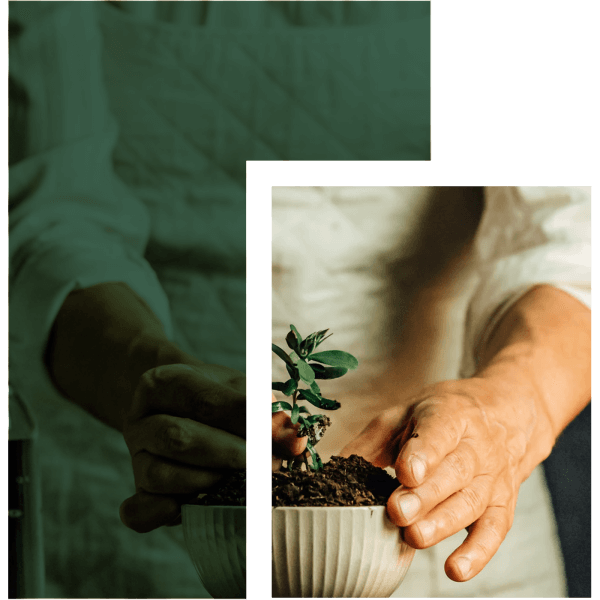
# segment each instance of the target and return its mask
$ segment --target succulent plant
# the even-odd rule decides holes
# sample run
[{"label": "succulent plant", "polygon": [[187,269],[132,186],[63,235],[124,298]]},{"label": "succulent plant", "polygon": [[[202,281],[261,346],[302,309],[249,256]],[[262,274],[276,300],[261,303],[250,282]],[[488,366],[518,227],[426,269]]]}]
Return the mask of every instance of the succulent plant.
[{"label": "succulent plant", "polygon": [[[272,351],[284,361],[290,378],[284,382],[272,382],[272,389],[291,397],[291,404],[285,400],[272,403],[272,412],[289,411],[293,425],[299,423],[298,437],[307,437],[307,451],[311,458],[311,468],[317,471],[324,465],[313,448],[323,436],[331,422],[328,416],[320,414],[311,414],[306,406],[299,404],[299,401],[305,401],[322,410],[335,410],[340,408],[340,402],[323,397],[316,380],[321,379],[333,379],[341,377],[358,366],[358,360],[349,353],[339,350],[315,351],[319,345],[331,335],[327,335],[329,330],[324,330],[313,333],[303,339],[295,326],[290,324],[290,330],[286,337],[286,342],[291,352],[287,352],[277,345],[272,344]],[[288,468],[292,469],[300,463],[298,459],[288,461]],[[303,459],[308,469],[308,462],[305,456]],[[300,389],[301,383],[309,387]]]}]

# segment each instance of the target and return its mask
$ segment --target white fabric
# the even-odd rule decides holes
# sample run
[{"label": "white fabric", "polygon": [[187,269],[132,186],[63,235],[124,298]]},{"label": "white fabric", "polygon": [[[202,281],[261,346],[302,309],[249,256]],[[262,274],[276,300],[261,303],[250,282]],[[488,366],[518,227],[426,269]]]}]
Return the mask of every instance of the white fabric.
[{"label": "white fabric", "polygon": [[[591,273],[590,236],[590,189],[562,188],[493,188],[484,190],[484,206],[468,192],[420,188],[297,188],[273,188],[273,342],[282,345],[291,322],[304,334],[329,327],[334,334],[326,343],[326,348],[345,349],[360,358],[359,368],[339,380],[322,382],[323,395],[341,400],[342,408],[335,413],[332,426],[317,448],[323,459],[337,452],[360,432],[377,412],[395,403],[405,401],[425,384],[474,374],[477,346],[510,305],[535,284],[547,283],[567,291],[589,306]],[[551,505],[540,466],[521,488],[514,524],[501,549],[482,573],[466,584],[454,584],[444,575],[443,563],[465,536],[462,532],[430,549],[418,553],[397,597],[554,597],[566,595],[562,563]],[[285,381],[288,377],[279,359],[273,356],[274,378]],[[448,262],[441,273],[433,274],[437,263]],[[394,338],[403,348],[393,348]]]},{"label": "white fabric", "polygon": [[481,282],[470,304],[462,372],[464,377],[474,371],[477,360],[475,355],[495,326],[510,307],[535,284],[550,284],[567,292],[591,308],[591,188],[567,188],[522,187],[518,188],[486,188],[486,211],[481,222],[475,245]]}]

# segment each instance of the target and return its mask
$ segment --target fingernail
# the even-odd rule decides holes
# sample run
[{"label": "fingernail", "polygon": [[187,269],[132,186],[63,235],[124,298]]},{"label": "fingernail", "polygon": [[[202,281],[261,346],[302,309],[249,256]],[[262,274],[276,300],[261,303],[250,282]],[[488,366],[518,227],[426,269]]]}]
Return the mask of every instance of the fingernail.
[{"label": "fingernail", "polygon": [[413,477],[418,484],[419,484],[424,480],[425,476],[426,467],[424,462],[420,458],[412,457],[409,462],[409,466]]},{"label": "fingernail", "polygon": [[415,494],[409,493],[401,496],[398,501],[398,507],[403,517],[407,521],[412,520],[417,514],[420,509],[421,504],[419,498]]},{"label": "fingernail", "polygon": [[471,569],[471,563],[469,559],[465,557],[460,557],[455,560],[456,569],[460,577],[464,579],[468,576]]}]

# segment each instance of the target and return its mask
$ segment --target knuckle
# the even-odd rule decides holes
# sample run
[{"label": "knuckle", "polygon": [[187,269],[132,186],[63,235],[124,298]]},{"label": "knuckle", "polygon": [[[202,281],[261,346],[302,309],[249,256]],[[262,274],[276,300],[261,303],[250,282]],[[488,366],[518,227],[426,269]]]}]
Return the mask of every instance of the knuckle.
[{"label": "knuckle", "polygon": [[449,454],[446,459],[453,474],[459,481],[465,483],[471,479],[473,470],[473,467],[471,462],[465,454],[458,452],[454,452]]},{"label": "knuckle", "polygon": [[158,369],[154,368],[143,373],[140,379],[139,386],[143,392],[149,392],[155,390],[158,384],[157,373]]},{"label": "knuckle", "polygon": [[444,491],[444,484],[435,479],[433,479],[428,482],[428,484],[430,495],[434,498],[439,499],[443,498],[447,495]]},{"label": "knuckle", "polygon": [[196,412],[200,421],[209,423],[214,421],[219,415],[219,392],[212,388],[207,388],[198,397],[196,401]]},{"label": "knuckle", "polygon": [[191,437],[189,433],[182,424],[171,422],[164,427],[163,434],[163,445],[166,451],[173,454],[179,454],[184,452],[190,448]]},{"label": "knuckle", "polygon": [[482,505],[483,503],[483,499],[479,491],[471,487],[461,489],[459,493],[464,503],[468,507],[469,515],[480,514]]},{"label": "knuckle", "polygon": [[472,541],[475,547],[478,555],[486,560],[492,549],[489,543],[484,539],[476,539]]},{"label": "knuckle", "polygon": [[445,509],[440,518],[439,523],[439,529],[446,531],[456,530],[456,528],[460,526],[464,518],[464,516],[459,508],[455,506],[450,506]]},{"label": "knuckle", "polygon": [[497,515],[490,515],[485,518],[484,525],[489,534],[490,534],[497,539],[503,539],[505,536],[509,528],[509,519],[506,512],[502,510],[502,513]]},{"label": "knuckle", "polygon": [[245,446],[241,445],[233,444],[228,446],[224,453],[225,464],[232,467],[238,467],[245,466],[246,457],[245,450]]},{"label": "knuckle", "polygon": [[165,470],[160,462],[153,460],[145,460],[142,464],[139,476],[139,484],[141,488],[148,492],[159,492],[164,488]]}]

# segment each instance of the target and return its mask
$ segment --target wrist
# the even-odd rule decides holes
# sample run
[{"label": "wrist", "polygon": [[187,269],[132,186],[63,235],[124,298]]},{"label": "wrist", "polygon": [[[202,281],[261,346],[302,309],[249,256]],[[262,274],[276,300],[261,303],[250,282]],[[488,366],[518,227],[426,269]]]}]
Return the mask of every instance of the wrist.
[{"label": "wrist", "polygon": [[134,292],[124,284],[108,283],[77,291],[70,294],[63,304],[54,324],[47,350],[46,363],[54,384],[63,395],[108,425],[120,430],[141,376],[146,371],[162,364],[189,362],[194,359],[180,350],[166,338],[161,322]]},{"label": "wrist", "polygon": [[487,369],[478,374],[477,378],[483,381],[489,392],[489,396],[493,398],[493,419],[502,424],[511,439],[507,439],[507,450],[519,461],[520,482],[525,481],[537,466],[546,460],[552,451],[557,437],[553,425],[538,388],[531,376],[516,366],[496,365],[496,367]]},{"label": "wrist", "polygon": [[505,352],[499,353],[494,360],[478,371],[474,377],[482,382],[489,391],[489,397],[493,398],[493,417],[514,432],[515,453],[519,456],[521,479],[525,480],[537,465],[544,461],[551,452],[559,433],[547,409],[545,400],[531,368],[523,358],[520,351],[513,355]]},{"label": "wrist", "polygon": [[549,454],[557,437],[585,406],[591,398],[591,314],[590,309],[562,290],[546,285],[533,287],[511,307],[492,331],[481,352],[479,368],[475,376],[492,383],[495,388],[502,389],[507,403],[514,406],[508,411],[522,420],[521,428],[528,432],[525,468],[525,476]]}]

